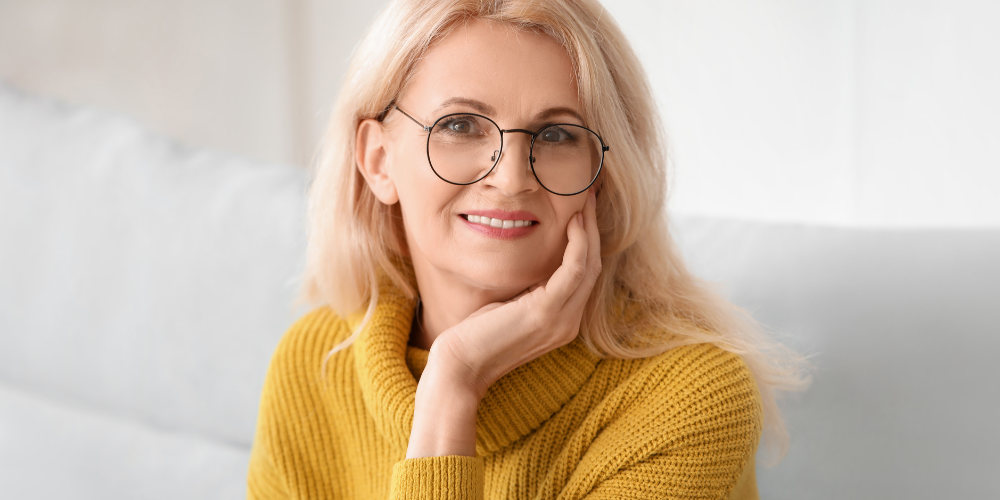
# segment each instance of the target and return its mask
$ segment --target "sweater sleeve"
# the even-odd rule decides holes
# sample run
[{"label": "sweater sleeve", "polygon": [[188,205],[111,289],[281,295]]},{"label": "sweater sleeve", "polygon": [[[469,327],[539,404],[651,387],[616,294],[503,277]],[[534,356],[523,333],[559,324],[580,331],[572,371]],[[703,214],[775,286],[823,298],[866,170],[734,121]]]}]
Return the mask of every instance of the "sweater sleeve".
[{"label": "sweater sleeve", "polygon": [[[754,460],[762,430],[762,406],[754,378],[740,357],[711,346],[693,346],[681,350],[666,372],[663,384],[656,388],[647,387],[645,402],[633,408],[622,421],[610,425],[600,440],[615,443],[615,446],[598,446],[585,471],[577,471],[594,479],[581,481],[590,486],[581,497],[588,500],[669,498],[679,499],[758,500]],[[645,449],[649,452],[623,460],[622,455]]]},{"label": "sweater sleeve", "polygon": [[[588,500],[618,499],[708,499],[731,500],[759,500],[756,483],[754,459],[752,454],[736,478],[722,460],[707,464],[691,463],[669,454],[657,454],[627,469],[620,471],[591,490],[584,498]],[[683,469],[685,473],[677,473]]]},{"label": "sweater sleeve", "polygon": [[398,462],[393,466],[389,500],[413,500],[424,499],[447,500],[482,500],[484,496],[484,459],[480,457],[472,457],[454,455],[405,459]]}]

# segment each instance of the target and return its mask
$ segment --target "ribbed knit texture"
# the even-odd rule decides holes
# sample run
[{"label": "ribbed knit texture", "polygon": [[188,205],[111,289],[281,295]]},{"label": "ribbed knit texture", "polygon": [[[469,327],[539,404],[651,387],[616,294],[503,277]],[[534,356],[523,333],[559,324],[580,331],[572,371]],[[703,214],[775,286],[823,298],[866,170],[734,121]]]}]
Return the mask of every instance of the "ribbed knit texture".
[{"label": "ribbed knit texture", "polygon": [[[599,359],[577,339],[512,371],[491,386],[478,409],[476,457],[452,456],[404,459],[412,423],[417,382],[427,360],[427,351],[407,345],[416,305],[387,279],[382,280],[374,318],[351,347],[330,357],[324,379],[319,372],[325,353],[348,336],[364,315],[341,318],[326,307],[311,311],[288,330],[272,358],[263,390],[248,474],[248,499],[500,499],[631,499],[666,498],[689,499],[758,499],[753,460],[762,429],[761,399],[749,370],[741,358],[708,343],[677,348],[657,356],[635,360]],[[407,277],[415,287],[411,266]]]}]

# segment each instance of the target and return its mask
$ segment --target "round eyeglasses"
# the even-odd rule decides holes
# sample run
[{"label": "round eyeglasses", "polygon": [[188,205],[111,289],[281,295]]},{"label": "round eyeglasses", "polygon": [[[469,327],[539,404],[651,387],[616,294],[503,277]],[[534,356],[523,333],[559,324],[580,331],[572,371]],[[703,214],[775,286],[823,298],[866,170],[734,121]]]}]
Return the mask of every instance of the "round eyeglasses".
[{"label": "round eyeglasses", "polygon": [[391,108],[395,108],[427,132],[427,155],[432,171],[445,182],[457,185],[469,185],[484,179],[499,162],[502,155],[505,133],[523,133],[531,136],[529,159],[533,175],[543,188],[557,195],[568,196],[579,194],[589,188],[597,178],[603,165],[604,153],[610,149],[596,133],[583,126],[567,123],[548,124],[537,132],[521,129],[502,129],[489,117],[472,113],[453,113],[440,117],[430,126],[425,126],[396,105],[391,103],[377,118],[381,122]]}]

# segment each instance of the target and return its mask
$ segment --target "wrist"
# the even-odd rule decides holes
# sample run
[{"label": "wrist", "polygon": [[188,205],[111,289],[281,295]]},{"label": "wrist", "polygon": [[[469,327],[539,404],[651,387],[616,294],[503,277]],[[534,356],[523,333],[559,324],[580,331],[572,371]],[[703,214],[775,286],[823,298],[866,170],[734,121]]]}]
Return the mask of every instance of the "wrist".
[{"label": "wrist", "polygon": [[486,381],[482,374],[482,370],[474,366],[462,355],[462,351],[442,336],[431,347],[424,373],[431,369],[435,382],[447,385],[449,391],[462,394],[467,397],[475,398],[477,404],[485,395],[490,383]]},{"label": "wrist", "polygon": [[416,397],[418,401],[422,398],[431,398],[435,399],[444,398],[457,402],[462,401],[477,405],[484,395],[484,391],[480,391],[475,383],[469,381],[472,377],[466,365],[449,357],[436,357],[431,353],[421,374],[417,388]]},{"label": "wrist", "polygon": [[443,361],[433,362],[430,357],[421,377],[416,392],[413,423],[406,458],[458,455],[465,456],[476,456],[475,446],[476,438],[476,422],[480,397],[460,380],[461,372],[454,370],[452,366]]}]

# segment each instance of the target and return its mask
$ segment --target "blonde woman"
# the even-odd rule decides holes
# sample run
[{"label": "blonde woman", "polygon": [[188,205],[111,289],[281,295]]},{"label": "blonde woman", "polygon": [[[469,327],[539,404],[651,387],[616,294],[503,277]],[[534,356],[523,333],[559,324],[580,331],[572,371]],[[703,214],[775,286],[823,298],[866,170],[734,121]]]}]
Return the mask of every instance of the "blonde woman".
[{"label": "blonde woman", "polygon": [[752,321],[689,274],[671,240],[665,219],[666,159],[659,122],[644,73],[621,31],[595,0],[399,0],[387,5],[356,49],[324,143],[310,193],[310,231],[304,296],[318,307],[290,328],[274,354],[264,387],[249,472],[249,499],[324,498],[588,499],[605,498],[756,498],[755,454],[764,429],[780,459],[788,441],[775,402],[776,391],[802,388],[802,358],[763,337]]}]

